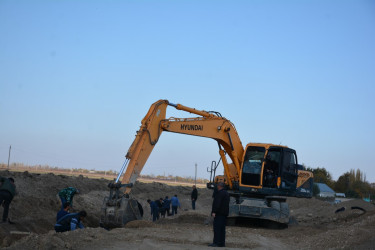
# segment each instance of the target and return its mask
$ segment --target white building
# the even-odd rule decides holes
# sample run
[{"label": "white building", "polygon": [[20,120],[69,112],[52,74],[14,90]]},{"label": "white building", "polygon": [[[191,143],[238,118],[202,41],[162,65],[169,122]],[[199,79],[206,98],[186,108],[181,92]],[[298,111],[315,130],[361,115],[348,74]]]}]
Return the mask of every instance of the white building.
[{"label": "white building", "polygon": [[335,193],[336,194],[334,190],[333,190],[327,185],[323,183],[314,183],[319,187],[320,193],[317,195],[320,197],[335,197]]}]

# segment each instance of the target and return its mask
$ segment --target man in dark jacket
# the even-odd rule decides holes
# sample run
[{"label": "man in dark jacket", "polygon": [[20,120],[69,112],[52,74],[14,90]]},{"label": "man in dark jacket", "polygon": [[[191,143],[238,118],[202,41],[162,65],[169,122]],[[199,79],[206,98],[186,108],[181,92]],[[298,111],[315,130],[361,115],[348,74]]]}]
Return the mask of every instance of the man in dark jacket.
[{"label": "man in dark jacket", "polygon": [[165,218],[166,209],[164,207],[164,202],[163,198],[161,198],[157,201],[155,201],[157,204],[159,208],[160,217],[163,218]]},{"label": "man in dark jacket", "polygon": [[212,206],[212,211],[211,213],[214,218],[214,225],[213,223],[214,234],[213,243],[208,246],[215,247],[225,247],[225,235],[226,219],[229,213],[229,205],[230,199],[229,195],[225,189],[224,190],[225,185],[222,181],[217,184],[217,192],[215,195],[214,200]]},{"label": "man in dark jacket", "polygon": [[[8,219],[9,206],[13,198],[16,194],[16,187],[14,183],[14,179],[12,178],[10,178],[0,177],[0,205],[3,204],[4,209],[3,213],[2,222],[6,222]],[[10,220],[9,223],[11,223]]]},{"label": "man in dark jacket", "polygon": [[58,220],[55,225],[55,230],[56,232],[60,232],[73,231],[78,228],[83,229],[84,227],[82,223],[82,222],[87,215],[88,214],[84,211],[80,211],[79,213],[73,213],[67,214]]},{"label": "man in dark jacket", "polygon": [[167,216],[170,216],[171,215],[170,211],[170,207],[171,201],[168,197],[167,195],[163,201],[163,207],[167,213]]},{"label": "man in dark jacket", "polygon": [[198,196],[198,192],[195,185],[193,185],[193,189],[191,194],[192,208],[194,211],[195,209],[195,204]]}]

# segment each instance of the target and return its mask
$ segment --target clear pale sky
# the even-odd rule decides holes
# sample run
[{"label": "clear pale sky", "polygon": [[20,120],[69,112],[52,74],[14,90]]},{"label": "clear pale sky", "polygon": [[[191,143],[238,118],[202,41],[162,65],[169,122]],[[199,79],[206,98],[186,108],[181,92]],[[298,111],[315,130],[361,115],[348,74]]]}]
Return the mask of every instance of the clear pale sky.
[{"label": "clear pale sky", "polygon": [[[372,157],[375,137],[375,2],[362,0],[350,1],[101,1],[32,1],[0,0],[0,162],[7,163],[9,146],[13,146],[10,161],[28,164],[38,164],[70,168],[83,168],[101,170],[120,170],[126,153],[131,144],[144,116],[153,102],[161,99],[202,110],[216,110],[234,123],[244,146],[250,142],[266,142],[286,145],[297,150],[299,162],[311,167],[325,167],[335,179],[351,169],[361,169],[366,175],[368,181],[375,182],[375,164]],[[208,178],[207,168],[213,160],[219,160],[217,144],[214,140],[165,132],[161,137],[144,168],[142,174],[194,176],[195,163],[198,167],[198,177]],[[173,110],[170,106],[166,116],[191,117],[188,113]]]}]

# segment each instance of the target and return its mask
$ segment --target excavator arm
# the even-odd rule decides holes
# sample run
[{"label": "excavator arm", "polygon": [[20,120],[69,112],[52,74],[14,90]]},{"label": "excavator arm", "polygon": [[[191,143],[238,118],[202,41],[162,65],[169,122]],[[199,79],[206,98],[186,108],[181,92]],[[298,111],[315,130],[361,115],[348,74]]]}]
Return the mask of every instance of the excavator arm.
[{"label": "excavator arm", "polygon": [[[170,103],[166,100],[160,100],[152,104],[146,115],[143,119],[139,130],[137,131],[136,136],[126,155],[126,159],[118,175],[116,180],[108,185],[110,189],[110,195],[104,199],[102,209],[100,224],[104,227],[108,228],[121,227],[130,221],[142,218],[143,210],[138,202],[130,197],[130,192],[133,185],[139,176],[146,162],[163,131],[210,138],[216,140],[219,146],[219,153],[223,161],[225,179],[230,189],[232,189],[234,185],[238,185],[240,168],[244,151],[241,141],[233,124],[217,112],[213,112],[201,111],[178,104],[174,104]],[[197,115],[199,117],[189,118],[170,118],[166,119],[166,110],[168,106]],[[227,163],[226,153],[232,161],[232,163]],[[125,187],[125,190],[121,195],[120,188]],[[123,176],[121,182],[118,180]]]},{"label": "excavator arm", "polygon": [[[228,181],[228,185],[232,188],[233,183],[238,181],[241,163],[244,149],[234,126],[231,122],[216,112],[201,111],[178,104],[174,104],[170,103],[166,100],[160,100],[152,104],[148,112],[142,121],[140,129],[137,132],[136,137],[126,155],[126,163],[128,160],[128,165],[122,179],[121,183],[126,184],[134,184],[141,172],[146,162],[163,131],[171,132],[190,135],[210,138],[216,140],[221,147],[219,152],[223,160],[224,166],[224,173]],[[180,110],[199,115],[201,117],[189,118],[172,118],[166,119],[166,110],[168,105]],[[224,158],[225,155],[225,151],[233,163],[229,165]],[[127,185],[125,192],[126,194],[130,193],[131,185]],[[125,167],[120,172],[117,182]]]},{"label": "excavator arm", "polygon": [[[126,160],[117,178],[117,183],[123,171],[127,165],[126,171],[122,179],[121,183],[126,184],[134,184],[137,179],[160,136],[161,132],[160,125],[161,121],[165,119],[166,115],[166,111],[168,104],[168,100],[160,100],[152,104],[148,112],[141,122],[141,127],[137,132],[136,137],[129,149],[126,155]],[[126,187],[125,193],[127,194],[130,193],[131,187],[132,185]]]}]

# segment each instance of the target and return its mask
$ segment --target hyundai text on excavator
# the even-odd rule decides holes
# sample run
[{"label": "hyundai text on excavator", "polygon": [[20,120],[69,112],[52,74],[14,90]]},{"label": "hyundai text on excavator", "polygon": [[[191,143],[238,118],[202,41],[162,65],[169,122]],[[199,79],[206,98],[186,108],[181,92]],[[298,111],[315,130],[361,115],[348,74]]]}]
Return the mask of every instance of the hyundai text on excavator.
[{"label": "hyundai text on excavator", "polygon": [[[210,171],[211,173],[210,182],[206,184],[208,188],[215,188],[215,183],[221,181],[225,183],[231,198],[229,217],[236,218],[246,217],[263,219],[285,224],[289,223],[289,208],[286,202],[286,197],[299,197],[312,198],[313,174],[304,170],[303,166],[298,164],[296,151],[285,146],[261,143],[248,143],[244,149],[234,124],[217,112],[211,111],[201,111],[178,104],[173,104],[166,100],[160,100],[152,104],[148,112],[141,122],[141,127],[137,132],[135,138],[126,155],[126,159],[116,179],[108,185],[110,192],[109,196],[104,199],[100,224],[107,228],[121,227],[131,220],[141,219],[143,212],[142,207],[131,195],[131,190],[140,173],[163,131],[210,138],[218,141],[219,153],[224,169],[224,174],[220,176],[214,176],[218,165],[213,160]],[[168,106],[197,115],[199,117],[187,118],[166,118],[166,110]]]}]

